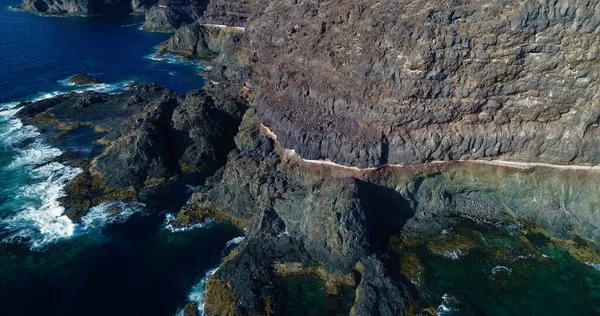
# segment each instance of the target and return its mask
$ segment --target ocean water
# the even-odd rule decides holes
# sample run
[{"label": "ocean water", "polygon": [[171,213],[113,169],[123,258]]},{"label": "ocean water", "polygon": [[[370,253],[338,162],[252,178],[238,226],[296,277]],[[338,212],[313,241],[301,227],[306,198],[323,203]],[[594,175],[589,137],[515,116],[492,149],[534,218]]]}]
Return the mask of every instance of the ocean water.
[{"label": "ocean water", "polygon": [[[469,221],[430,238],[420,241],[400,251],[401,262],[411,262],[404,266],[409,271],[413,270],[412,280],[420,291],[421,302],[423,306],[429,306],[441,316],[465,315],[469,316],[488,315],[600,315],[600,270],[588,264],[575,260],[567,251],[539,233],[524,234],[513,226],[477,226]],[[414,254],[418,261],[405,259]],[[439,249],[446,249],[441,254]]]},{"label": "ocean water", "polygon": [[[56,200],[63,195],[62,186],[82,170],[52,161],[63,152],[52,146],[36,128],[24,125],[12,116],[17,112],[19,102],[43,99],[69,91],[94,90],[115,93],[124,89],[124,85],[133,80],[145,83],[154,82],[182,94],[203,85],[201,65],[179,62],[173,58],[158,60],[154,59],[155,46],[168,38],[169,34],[151,33],[139,30],[143,18],[133,16],[78,18],[41,17],[9,9],[18,1],[0,0],[0,139],[0,315],[174,315],[189,301],[201,303],[206,276],[217,266],[227,250],[239,241],[240,231],[230,226],[208,223],[189,230],[174,230],[167,224],[177,206],[167,206],[163,209],[150,209],[141,204],[102,205],[94,208],[77,225],[61,214],[65,211]],[[105,83],[81,88],[67,85],[67,78],[82,71],[100,78]],[[89,155],[93,149],[81,144],[93,133],[83,130],[78,136],[64,141],[64,146],[83,155]],[[121,207],[123,211],[116,217],[105,210],[109,207]]]}]

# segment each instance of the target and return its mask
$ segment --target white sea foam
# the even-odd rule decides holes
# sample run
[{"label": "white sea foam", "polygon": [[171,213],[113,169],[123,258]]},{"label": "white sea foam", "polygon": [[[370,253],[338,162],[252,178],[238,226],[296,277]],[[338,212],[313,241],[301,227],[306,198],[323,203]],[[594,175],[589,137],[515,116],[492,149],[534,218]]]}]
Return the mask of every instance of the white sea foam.
[{"label": "white sea foam", "polygon": [[199,315],[204,315],[204,310],[205,304],[204,299],[206,287],[209,278],[217,272],[219,268],[215,268],[207,271],[204,276],[200,281],[200,282],[193,286],[191,291],[188,296],[188,300],[197,304]]},{"label": "white sea foam", "polygon": [[600,272],[600,264],[590,263],[585,263],[589,266]]},{"label": "white sea foam", "polygon": [[240,244],[245,238],[244,236],[242,236],[234,238],[226,243],[226,249],[232,247],[232,246],[236,246]]},{"label": "white sea foam", "polygon": [[209,227],[214,222],[211,220],[207,220],[193,225],[181,227],[177,227],[173,226],[173,222],[176,218],[176,216],[172,214],[167,214],[165,218],[165,222],[164,226],[165,228],[173,233],[176,233],[188,231],[199,228]]},{"label": "white sea foam", "polygon": [[79,233],[95,229],[101,228],[108,224],[116,224],[125,222],[128,219],[134,214],[139,213],[143,213],[145,209],[145,205],[141,203],[110,202],[112,203],[105,203],[91,208],[86,215],[81,218],[81,225],[77,227]]},{"label": "white sea foam", "polygon": [[40,93],[29,100],[31,102],[37,102],[48,99],[56,97],[64,94],[71,93],[81,93],[85,92],[92,91],[107,93],[116,93],[124,91],[128,84],[131,80],[127,81],[123,81],[111,84],[105,83],[96,84],[81,86],[76,85],[68,82],[68,79],[58,81],[63,84],[67,90],[60,90]]},{"label": "white sea foam", "polygon": [[[195,303],[198,309],[198,313],[200,316],[204,315],[204,311],[205,303],[204,299],[205,295],[207,280],[218,271],[218,267],[216,267],[207,271],[198,283],[193,286],[188,296],[188,301]],[[237,245],[243,241],[245,237],[241,236],[233,239],[227,242],[224,250],[222,256],[225,257],[232,247]],[[183,315],[183,311],[181,309],[176,315]]]},{"label": "white sea foam", "polygon": [[81,169],[69,167],[56,162],[52,162],[33,169],[29,173],[33,182],[19,188],[19,192],[15,198],[23,201],[22,208],[12,216],[3,220],[1,224],[7,231],[12,233],[2,241],[7,242],[25,242],[30,243],[32,249],[39,249],[58,240],[70,237],[74,234],[74,225],[68,217],[63,215],[64,209],[57,200],[64,195],[63,187],[69,180],[82,171]]},{"label": "white sea foam", "polygon": [[143,22],[138,22],[140,23],[136,23],[121,25],[121,27],[131,27],[136,26],[141,27],[143,24]]},{"label": "white sea foam", "polygon": [[447,251],[443,253],[443,256],[449,259],[456,260],[465,255],[467,254],[459,249],[458,249],[454,251]]},{"label": "white sea foam", "polygon": [[493,276],[500,273],[503,274],[508,274],[512,273],[512,269],[505,266],[497,266],[493,268],[492,268],[491,272]]},{"label": "white sea foam", "polygon": [[[2,241],[12,243],[28,243],[33,250],[41,249],[47,245],[74,235],[78,227],[64,214],[64,209],[57,200],[64,196],[64,185],[83,170],[51,161],[63,153],[60,149],[50,146],[44,139],[39,131],[34,126],[26,126],[18,119],[14,117],[20,108],[17,102],[0,105],[0,123],[4,125],[0,135],[0,144],[11,148],[16,153],[11,163],[5,167],[7,172],[23,172],[28,178],[27,183],[15,188],[15,199],[11,201],[14,213],[0,221],[0,225],[7,234]],[[81,229],[85,231],[89,228],[123,220],[131,214],[135,208],[130,207],[117,215],[105,216],[101,215],[103,206],[91,209],[89,214],[84,217]],[[89,86],[73,92],[81,92],[93,90],[103,92],[115,92],[124,88],[124,83],[102,84]],[[66,92],[60,91],[45,93],[40,93],[29,100],[33,102],[55,97]]]},{"label": "white sea foam", "polygon": [[438,316],[448,316],[457,315],[459,310],[456,305],[460,303],[455,297],[447,294],[442,295],[443,302],[437,307],[436,311]]},{"label": "white sea foam", "polygon": [[6,123],[0,135],[2,145],[13,148],[16,154],[12,162],[3,168],[10,172],[23,170],[29,179],[27,183],[15,189],[14,206],[15,213],[3,219],[0,224],[8,234],[2,241],[7,242],[25,242],[30,243],[32,249],[39,249],[50,243],[73,235],[74,225],[67,217],[63,215],[64,210],[57,201],[64,195],[63,187],[71,179],[81,171],[81,169],[69,167],[56,162],[48,162],[62,153],[59,149],[51,147],[45,142],[35,127],[29,126],[24,126],[20,120],[14,118],[14,114],[19,110],[19,103],[14,102],[0,105],[0,120]]}]

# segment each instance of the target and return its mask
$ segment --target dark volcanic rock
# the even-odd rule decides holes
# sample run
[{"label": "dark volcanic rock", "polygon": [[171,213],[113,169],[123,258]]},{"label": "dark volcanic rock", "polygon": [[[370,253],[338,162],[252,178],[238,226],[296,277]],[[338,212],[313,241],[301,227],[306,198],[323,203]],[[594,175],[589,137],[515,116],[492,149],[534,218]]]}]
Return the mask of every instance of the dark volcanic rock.
[{"label": "dark volcanic rock", "polygon": [[77,75],[73,76],[68,79],[68,83],[79,85],[86,85],[99,84],[103,82],[100,80],[90,75],[85,73],[82,73]]},{"label": "dark volcanic rock", "polygon": [[260,1],[252,0],[211,0],[204,14],[203,23],[210,24],[244,27],[245,27],[252,10],[252,6]]},{"label": "dark volcanic rock", "polygon": [[[583,172],[577,175],[571,171],[538,169],[524,170],[470,163],[454,164],[450,163],[362,170],[304,162],[284,150],[256,120],[255,109],[251,109],[245,116],[236,139],[237,151],[230,153],[226,166],[198,192],[189,204],[211,205],[213,218],[250,223],[246,229],[246,240],[220,268],[207,290],[206,310],[210,316],[234,311],[242,315],[260,313],[267,306],[277,312],[277,306],[271,303],[280,295],[274,281],[281,277],[277,271],[277,265],[297,265],[308,271],[314,266],[323,268],[326,278],[350,274],[357,275],[356,300],[352,310],[355,315],[401,315],[411,304],[413,287],[402,274],[396,261],[386,254],[390,236],[397,235],[408,240],[442,232],[466,217],[482,223],[515,223],[524,227],[533,223],[543,228],[550,237],[565,238],[580,236],[589,241],[600,239],[600,219],[595,212],[600,186],[596,180],[597,172]],[[189,214],[202,209],[189,206],[181,212]],[[220,303],[222,297],[230,297],[229,303]],[[565,193],[575,194],[566,198]]]},{"label": "dark volcanic rock", "polygon": [[[333,278],[354,274],[356,264],[387,242],[394,231],[398,230],[411,214],[402,210],[406,205],[397,192],[398,199],[390,199],[400,204],[373,203],[383,195],[376,195],[376,190],[355,178],[322,178],[294,172],[288,168],[275,148],[273,141],[261,134],[259,126],[252,113],[247,113],[235,141],[239,151],[230,154],[227,165],[209,183],[208,188],[197,193],[193,203],[209,203],[229,217],[250,223],[246,230],[246,240],[233,257],[220,268],[214,278],[226,282],[237,302],[235,309],[242,314],[251,314],[263,310],[266,301],[274,302],[279,294],[274,283],[278,276],[274,269],[276,265],[296,264],[307,269],[318,266],[324,270],[320,277]],[[385,277],[381,275],[382,280],[369,282],[371,291],[396,294],[379,300],[392,312],[404,311],[411,294],[403,287],[401,278]],[[216,289],[209,289],[207,296],[207,310],[214,314],[220,314],[229,308],[209,299]],[[394,228],[386,229],[380,222],[392,223],[403,218]],[[196,208],[188,206],[183,212],[203,211],[202,207]],[[369,293],[367,305],[378,300]]]},{"label": "dark volcanic rock", "polygon": [[361,274],[361,281],[356,291],[357,299],[351,310],[351,315],[379,315],[384,316],[401,315],[407,309],[410,302],[406,294],[408,290],[404,284],[398,281],[398,277],[394,278],[393,275],[398,273],[398,270],[390,271],[390,267],[396,266],[390,263],[391,259],[387,258],[380,258],[373,255],[363,259],[358,265],[358,269]]},{"label": "dark volcanic rock", "polygon": [[183,25],[196,22],[200,20],[209,2],[208,0],[161,0],[146,12],[145,17],[145,21],[142,27],[145,30],[161,32],[173,32]]},{"label": "dark volcanic rock", "polygon": [[123,188],[141,186],[147,181],[164,180],[178,171],[177,158],[172,147],[175,139],[170,135],[170,120],[177,103],[177,97],[168,94],[149,103],[147,109],[139,114],[132,117],[121,125],[118,136],[94,162],[94,171],[99,172],[107,185],[112,187]]},{"label": "dark volcanic rock", "polygon": [[260,121],[270,126],[284,145],[308,159],[328,159],[343,164],[361,167],[373,167],[385,164],[407,164],[438,160],[497,158],[518,161],[594,165],[600,163],[600,131],[598,124],[599,110],[594,101],[597,89],[598,54],[587,50],[595,44],[600,22],[600,14],[594,8],[598,1],[445,1],[396,1],[384,2],[346,0],[333,2],[307,1],[269,1],[266,9],[254,11],[246,31],[251,54],[256,60],[252,65],[252,83],[257,93],[256,103]]},{"label": "dark volcanic rock", "polygon": [[[92,206],[105,202],[120,201],[136,201],[138,193],[151,192],[158,197],[162,196],[159,192],[144,190],[146,186],[161,185],[167,191],[174,186],[165,183],[172,179],[176,180],[179,175],[213,169],[213,165],[224,158],[234,145],[233,138],[245,107],[236,99],[221,97],[214,98],[201,91],[195,91],[183,98],[172,92],[155,85],[141,85],[133,84],[125,93],[109,94],[93,92],[73,93],[24,105],[17,115],[27,124],[52,127],[53,140],[61,147],[61,140],[78,131],[79,127],[86,126],[101,134],[96,138],[103,147],[92,157],[87,158],[83,164],[84,172],[70,182],[65,189],[67,196],[61,200],[68,213],[80,218]],[[90,142],[89,147],[98,147]],[[144,193],[143,199],[149,195]]]},{"label": "dark volcanic rock", "polygon": [[168,41],[159,46],[170,52],[181,55],[187,56],[208,57],[215,53],[209,49],[205,37],[205,28],[198,23],[194,23],[180,27]]}]

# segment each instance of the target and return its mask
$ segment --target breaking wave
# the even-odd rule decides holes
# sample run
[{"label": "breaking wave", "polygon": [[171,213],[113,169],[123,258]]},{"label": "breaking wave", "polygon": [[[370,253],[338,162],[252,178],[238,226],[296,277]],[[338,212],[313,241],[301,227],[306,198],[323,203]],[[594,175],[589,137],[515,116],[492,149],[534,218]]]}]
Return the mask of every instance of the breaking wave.
[{"label": "breaking wave", "polygon": [[[202,316],[204,313],[205,301],[204,301],[206,286],[208,279],[218,271],[218,267],[216,267],[207,271],[197,284],[195,284],[188,295],[188,301],[194,303],[197,307],[198,311],[198,315]],[[226,243],[225,249],[223,250],[222,257],[224,258],[232,249],[234,247],[240,244],[244,239],[243,235],[232,239]],[[183,315],[183,310],[180,310],[176,315]]]},{"label": "breaking wave", "polygon": [[436,312],[438,316],[451,316],[458,315],[459,310],[456,305],[460,303],[455,297],[447,294],[442,295],[443,302],[437,307]]},{"label": "breaking wave", "polygon": [[[2,209],[6,210],[0,220],[1,241],[7,243],[26,243],[34,250],[42,249],[47,245],[73,236],[79,231],[84,231],[99,224],[114,221],[109,218],[104,219],[99,215],[103,206],[91,209],[88,217],[84,218],[83,227],[79,227],[64,214],[65,209],[59,204],[59,199],[65,195],[64,186],[73,178],[83,170],[53,161],[63,153],[60,149],[50,145],[36,127],[24,125],[15,115],[21,107],[19,101],[0,105],[0,153],[9,160],[0,169],[1,177],[14,180],[4,184],[0,191],[3,195],[12,196],[10,200],[0,205]],[[82,89],[69,91],[57,91],[38,94],[29,100],[33,102],[55,97],[66,92],[82,92],[86,91],[115,92],[124,89],[123,83],[93,85]],[[121,214],[115,220],[122,218]]]},{"label": "breaking wave", "polygon": [[174,233],[189,231],[198,228],[203,228],[212,225],[212,221],[211,220],[207,220],[203,222],[196,224],[188,226],[178,227],[173,225],[174,220],[175,222],[176,216],[172,214],[167,214],[165,218],[165,222],[164,227],[171,232]]}]

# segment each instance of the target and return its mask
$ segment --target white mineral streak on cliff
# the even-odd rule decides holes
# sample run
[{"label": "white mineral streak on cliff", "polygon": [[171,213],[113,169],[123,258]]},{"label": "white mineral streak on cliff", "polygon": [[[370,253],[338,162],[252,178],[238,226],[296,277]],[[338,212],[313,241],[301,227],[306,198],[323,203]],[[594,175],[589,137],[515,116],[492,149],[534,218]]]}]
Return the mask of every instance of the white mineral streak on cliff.
[{"label": "white mineral streak on cliff", "polygon": [[[454,161],[432,161],[424,164],[439,164],[455,162],[462,163],[470,163],[475,164],[497,166],[513,168],[525,170],[535,168],[550,168],[564,170],[596,171],[596,172],[600,171],[600,166],[572,165],[560,165],[544,163],[519,162],[500,160],[456,160]],[[289,157],[295,157],[306,163],[315,164],[326,165],[334,167],[348,169],[356,171],[362,171],[375,170],[379,168],[358,168],[358,167],[342,165],[328,160],[309,160],[303,158],[292,149],[285,149],[285,154]],[[266,126],[261,123],[261,128],[266,136],[278,142],[277,135]],[[380,167],[406,167],[411,165],[395,164],[391,164]]]},{"label": "white mineral streak on cliff", "polygon": [[243,32],[245,31],[245,27],[231,26],[219,24],[201,24],[206,27],[211,27],[223,29],[230,29],[238,31]]}]

